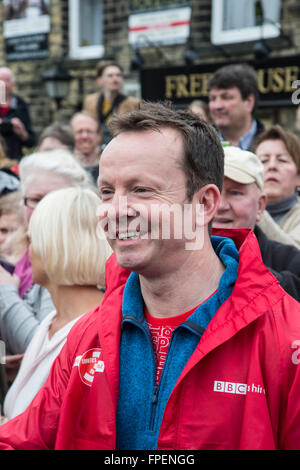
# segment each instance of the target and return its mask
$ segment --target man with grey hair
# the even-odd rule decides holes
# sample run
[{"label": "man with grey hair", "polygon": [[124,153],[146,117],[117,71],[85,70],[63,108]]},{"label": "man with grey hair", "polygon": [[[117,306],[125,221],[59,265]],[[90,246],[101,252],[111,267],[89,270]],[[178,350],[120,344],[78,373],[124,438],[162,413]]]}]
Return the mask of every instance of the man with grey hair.
[{"label": "man with grey hair", "polygon": [[23,155],[22,150],[23,146],[29,148],[35,146],[35,134],[33,130],[28,105],[20,96],[16,95],[13,91],[15,84],[15,78],[13,72],[7,67],[0,67],[0,85],[1,89],[0,110],[0,134],[4,141],[5,151],[7,158],[20,160]]},{"label": "man with grey hair", "polygon": [[277,242],[272,240],[267,237],[257,224],[261,218],[266,205],[266,196],[263,191],[264,177],[264,168],[258,157],[253,153],[248,151],[244,151],[236,147],[229,146],[224,148],[225,159],[224,164],[224,183],[219,207],[213,222],[213,228],[232,228],[236,229],[247,228],[253,229],[258,241],[263,262],[277,278],[284,289],[297,300],[300,301],[300,250],[293,246]]}]

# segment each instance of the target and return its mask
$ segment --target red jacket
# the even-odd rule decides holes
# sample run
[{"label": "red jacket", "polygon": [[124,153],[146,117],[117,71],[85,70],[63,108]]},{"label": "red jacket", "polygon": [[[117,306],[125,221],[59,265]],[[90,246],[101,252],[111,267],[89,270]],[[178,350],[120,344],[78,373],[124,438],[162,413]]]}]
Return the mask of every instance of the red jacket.
[{"label": "red jacket", "polygon": [[[239,250],[240,258],[238,276],[233,292],[214,316],[181,374],[166,406],[158,440],[158,450],[230,449],[300,449],[300,380],[298,364],[300,360],[300,304],[284,292],[274,277],[262,264],[257,241],[252,231],[229,231]],[[48,380],[26,411],[0,428],[0,448],[33,449],[114,449],[116,436],[116,411],[118,392],[118,375],[122,292],[129,273],[118,267],[114,255],[107,263],[108,288],[101,307],[87,314],[74,326],[62,351],[54,363]],[[217,235],[229,235],[224,231],[218,231]]]}]

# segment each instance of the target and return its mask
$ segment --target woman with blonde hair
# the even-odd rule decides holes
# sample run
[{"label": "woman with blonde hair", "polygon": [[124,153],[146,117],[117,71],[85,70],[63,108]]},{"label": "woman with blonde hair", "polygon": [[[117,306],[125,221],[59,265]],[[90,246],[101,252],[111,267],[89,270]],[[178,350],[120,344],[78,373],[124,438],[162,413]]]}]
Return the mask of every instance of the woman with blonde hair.
[{"label": "woman with blonde hair", "polygon": [[[36,329],[44,317],[53,310],[53,304],[48,290],[39,285],[32,282],[32,270],[27,249],[25,254],[18,263],[13,276],[0,267],[0,335],[6,346],[7,355],[16,355],[23,354],[30,341]],[[20,171],[21,189],[25,207],[25,217],[28,222],[40,201],[50,192],[67,187],[91,187],[86,173],[70,152],[64,149],[58,149],[50,151],[35,153],[23,158],[19,167]],[[26,281],[20,293],[18,281],[26,272]]]},{"label": "woman with blonde hair", "polygon": [[24,411],[46,380],[53,362],[66,341],[67,335],[74,324],[82,315],[98,306],[101,302],[105,285],[105,262],[111,254],[111,250],[98,223],[96,212],[100,202],[95,192],[86,188],[67,188],[55,191],[47,195],[36,208],[31,218],[29,226],[30,248],[30,257],[32,266],[34,282],[44,286],[51,294],[55,308],[41,323],[35,333],[25,353],[17,376],[9,390],[5,399],[4,408],[5,416],[9,419]]}]

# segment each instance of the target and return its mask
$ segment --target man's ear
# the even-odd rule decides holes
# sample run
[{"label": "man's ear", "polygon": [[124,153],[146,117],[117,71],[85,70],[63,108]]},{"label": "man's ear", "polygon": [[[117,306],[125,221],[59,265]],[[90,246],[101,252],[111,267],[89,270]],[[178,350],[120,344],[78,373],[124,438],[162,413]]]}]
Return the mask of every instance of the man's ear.
[{"label": "man's ear", "polygon": [[265,193],[261,193],[259,197],[258,203],[258,207],[256,217],[256,222],[258,222],[260,221],[266,206],[267,200],[266,194]]},{"label": "man's ear", "polygon": [[247,107],[250,113],[252,113],[253,110],[255,106],[255,98],[254,94],[250,94],[244,101],[247,103]]},{"label": "man's ear", "polygon": [[99,87],[102,87],[103,83],[102,80],[102,76],[98,76],[96,79],[96,83],[97,83]]},{"label": "man's ear", "polygon": [[212,220],[216,213],[219,205],[221,196],[219,190],[217,186],[213,184],[207,184],[201,188],[195,193],[192,200],[201,205],[202,221],[198,221],[201,225],[208,226],[209,222]]}]

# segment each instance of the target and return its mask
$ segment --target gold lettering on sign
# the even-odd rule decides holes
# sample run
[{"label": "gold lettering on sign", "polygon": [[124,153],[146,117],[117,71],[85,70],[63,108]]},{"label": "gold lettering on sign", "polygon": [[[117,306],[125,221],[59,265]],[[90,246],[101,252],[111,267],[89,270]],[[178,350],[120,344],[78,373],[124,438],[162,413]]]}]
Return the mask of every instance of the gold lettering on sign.
[{"label": "gold lettering on sign", "polygon": [[187,88],[188,80],[188,76],[183,74],[177,76],[177,82],[176,97],[179,98],[184,98],[189,96],[188,90]]},{"label": "gold lettering on sign", "polygon": [[293,92],[292,82],[298,78],[299,71],[299,67],[295,66],[291,66],[289,67],[277,67],[273,68],[261,69],[257,71],[257,77],[259,92],[265,94],[272,92],[273,93]]},{"label": "gold lettering on sign", "polygon": [[[208,96],[207,83],[212,74],[210,73],[193,73],[189,74],[167,75],[165,78],[165,98],[168,99],[193,98]],[[259,92],[262,94],[275,93],[292,93],[294,90],[292,83],[299,78],[300,67],[296,66],[288,66],[286,67],[271,67],[257,70],[257,80]]]},{"label": "gold lettering on sign", "polygon": [[177,89],[176,88],[176,76],[171,76],[169,75],[165,77],[165,97],[169,99],[171,99],[173,96],[173,90]]},{"label": "gold lettering on sign", "polygon": [[188,76],[183,74],[179,75],[169,76],[166,76],[165,81],[166,85],[165,92],[165,97],[169,99],[176,97],[177,98],[185,98],[189,96],[189,94],[187,88],[188,80]]},{"label": "gold lettering on sign", "polygon": [[167,75],[165,78],[165,96],[167,99],[178,98],[195,98],[208,95],[207,87],[207,83],[212,73],[194,73],[189,75],[182,74],[178,75]]},{"label": "gold lettering on sign", "polygon": [[284,92],[293,92],[294,90],[294,88],[292,86],[293,81],[298,80],[299,76],[299,67],[297,66],[286,67],[285,84]]},{"label": "gold lettering on sign", "polygon": [[191,74],[190,77],[190,87],[189,89],[190,93],[190,97],[194,98],[202,96],[208,96],[207,85],[208,80],[211,75],[210,73],[205,73],[201,74],[197,73],[199,74]]},{"label": "gold lettering on sign", "polygon": [[282,68],[274,68],[276,69],[272,70],[272,84],[271,91],[275,93],[279,93],[283,91],[284,87],[284,69]]},{"label": "gold lettering on sign", "polygon": [[[269,83],[266,84],[265,81],[265,76],[266,74],[264,69],[260,69],[262,70],[258,70],[257,75],[257,81],[259,92],[264,94],[269,92]],[[268,75],[267,76],[268,78]]]}]

